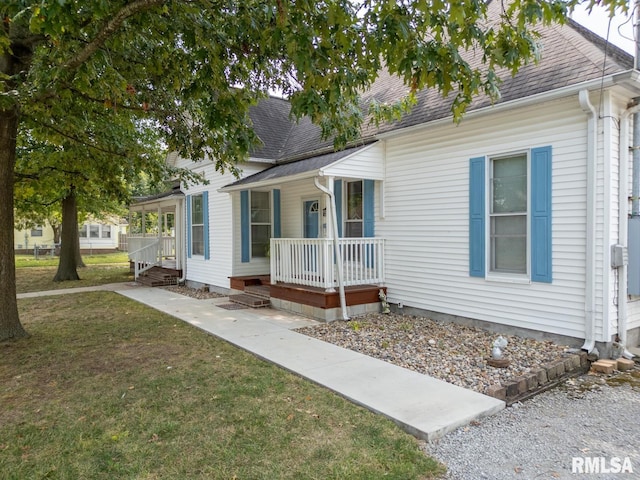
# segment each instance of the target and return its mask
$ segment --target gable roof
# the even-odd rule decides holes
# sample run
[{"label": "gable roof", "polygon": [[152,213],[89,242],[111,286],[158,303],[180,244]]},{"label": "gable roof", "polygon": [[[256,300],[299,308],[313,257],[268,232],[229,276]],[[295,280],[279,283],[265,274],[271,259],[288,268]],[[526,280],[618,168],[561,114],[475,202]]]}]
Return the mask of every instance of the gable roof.
[{"label": "gable roof", "polygon": [[[496,72],[502,80],[500,88],[501,98],[494,102],[485,95],[478,96],[468,108],[469,112],[600,79],[604,77],[631,71],[635,62],[632,56],[569,18],[566,25],[537,26],[536,30],[540,33],[541,61],[523,66],[514,77],[505,68]],[[261,172],[232,184],[237,185],[264,180],[265,175],[285,176],[316,169],[316,165],[326,166],[326,160],[345,158],[339,153],[329,153],[332,149],[332,141],[321,139],[320,129],[305,117],[296,122],[290,115],[290,106],[287,100],[272,98],[263,101],[251,110],[251,116],[257,133],[264,145],[251,154],[253,158],[269,158],[277,164],[287,163],[286,167]],[[434,89],[425,89],[417,94],[417,104],[399,121],[385,123],[378,126],[364,121],[361,138],[371,142],[378,135],[451,117],[451,107],[456,93],[444,97]],[[379,102],[394,103],[409,92],[401,78],[383,71],[368,91],[362,94],[362,109],[374,99]],[[489,22],[500,21],[501,2],[491,1],[489,5]],[[481,55],[466,51],[462,56],[474,67],[481,67]],[[306,162],[295,166],[289,162]]]}]

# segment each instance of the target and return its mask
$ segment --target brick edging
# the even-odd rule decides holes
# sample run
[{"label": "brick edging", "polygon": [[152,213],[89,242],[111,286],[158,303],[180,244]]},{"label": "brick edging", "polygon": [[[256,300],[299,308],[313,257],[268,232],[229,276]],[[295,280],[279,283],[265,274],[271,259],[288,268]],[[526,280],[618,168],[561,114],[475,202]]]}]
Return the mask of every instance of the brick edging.
[{"label": "brick edging", "polygon": [[581,352],[577,354],[566,354],[561,358],[533,370],[527,374],[505,384],[493,385],[488,388],[487,395],[504,401],[509,405],[544,391],[561,383],[568,378],[585,373],[589,370],[591,364],[587,357],[587,352]]}]

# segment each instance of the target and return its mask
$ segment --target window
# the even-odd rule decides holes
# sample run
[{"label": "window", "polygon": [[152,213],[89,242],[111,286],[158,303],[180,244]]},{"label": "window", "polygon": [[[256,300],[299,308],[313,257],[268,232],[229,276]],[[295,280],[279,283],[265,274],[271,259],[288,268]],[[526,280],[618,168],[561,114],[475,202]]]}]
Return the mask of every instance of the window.
[{"label": "window", "polygon": [[78,228],[79,237],[82,238],[87,238],[87,225],[80,225]]},{"label": "window", "polygon": [[267,257],[269,250],[271,234],[271,220],[270,197],[270,192],[265,192],[251,191],[250,200],[251,236],[251,257]]},{"label": "window", "polygon": [[497,279],[501,276],[519,277],[527,281],[552,283],[552,146],[534,147],[528,152],[500,156],[471,158],[469,172],[469,276],[485,278],[487,271]]},{"label": "window", "polygon": [[527,177],[528,163],[526,154],[491,159],[490,196],[490,271],[504,273],[527,274],[527,232],[528,206]]},{"label": "window", "polygon": [[99,225],[89,225],[89,237],[92,238],[99,238]]},{"label": "window", "polygon": [[204,247],[204,205],[202,193],[197,195],[193,195],[191,199],[192,204],[191,207],[191,253],[194,255],[204,255],[205,252]]},{"label": "window", "polygon": [[41,226],[36,226],[35,228],[31,229],[31,237],[42,237],[43,235],[43,227]]},{"label": "window", "polygon": [[111,238],[111,226],[107,225],[102,225],[101,237],[106,239]]},{"label": "window", "polygon": [[346,207],[345,232],[346,237],[363,237],[363,181],[355,181],[353,182],[347,182],[346,194]]}]

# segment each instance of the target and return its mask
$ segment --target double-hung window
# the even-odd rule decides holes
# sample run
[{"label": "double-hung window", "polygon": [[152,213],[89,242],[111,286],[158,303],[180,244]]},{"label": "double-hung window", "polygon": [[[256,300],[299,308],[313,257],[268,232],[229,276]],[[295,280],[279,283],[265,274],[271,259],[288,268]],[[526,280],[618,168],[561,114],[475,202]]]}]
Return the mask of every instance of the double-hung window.
[{"label": "double-hung window", "polygon": [[111,226],[109,225],[102,225],[101,236],[103,238],[111,238]]},{"label": "double-hung window", "polygon": [[195,194],[191,196],[191,255],[204,255],[204,209],[203,194]]},{"label": "double-hung window", "polygon": [[346,182],[346,208],[345,231],[345,237],[363,237],[363,182],[361,181]]},{"label": "double-hung window", "polygon": [[270,192],[251,191],[250,200],[251,234],[251,257],[268,257],[271,234],[271,215]]},{"label": "double-hung window", "polygon": [[483,157],[470,158],[469,209],[469,274],[474,277],[519,278],[529,281],[550,283],[552,279],[552,150],[549,145],[518,153]]},{"label": "double-hung window", "polygon": [[490,158],[490,165],[490,268],[491,272],[514,274],[527,274],[528,200],[527,176],[528,166],[528,158],[526,153],[506,157]]}]

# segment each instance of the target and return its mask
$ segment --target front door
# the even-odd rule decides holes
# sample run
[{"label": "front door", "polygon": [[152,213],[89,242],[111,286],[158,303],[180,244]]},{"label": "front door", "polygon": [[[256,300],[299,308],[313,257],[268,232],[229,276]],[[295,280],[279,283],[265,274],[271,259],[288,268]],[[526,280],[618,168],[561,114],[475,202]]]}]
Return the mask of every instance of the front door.
[{"label": "front door", "polygon": [[[304,216],[303,229],[304,238],[318,238],[319,228],[319,200],[306,200],[304,203]],[[319,250],[316,245],[305,245],[304,258],[304,267],[307,272],[317,272],[318,258],[317,258]]]},{"label": "front door", "polygon": [[318,214],[319,206],[319,200],[309,200],[304,202],[304,238],[318,238],[319,228],[319,212]]}]

